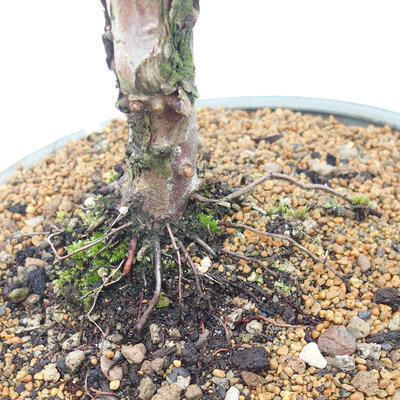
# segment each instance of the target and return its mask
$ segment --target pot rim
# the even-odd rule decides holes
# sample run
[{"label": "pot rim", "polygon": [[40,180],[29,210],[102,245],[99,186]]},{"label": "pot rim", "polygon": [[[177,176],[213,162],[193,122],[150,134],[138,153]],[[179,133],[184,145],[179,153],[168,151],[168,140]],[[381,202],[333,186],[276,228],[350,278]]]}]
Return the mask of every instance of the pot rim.
[{"label": "pot rim", "polygon": [[[400,130],[400,113],[395,112],[384,109],[351,102],[329,99],[316,98],[293,96],[243,96],[239,97],[231,97],[204,99],[197,100],[195,104],[196,108],[201,107],[239,109],[252,110],[266,108],[276,109],[279,108],[321,115],[325,117],[332,115],[338,120],[348,125],[358,125],[365,126],[372,124],[380,126],[387,125],[391,126],[394,130]],[[93,129],[83,129],[61,138],[23,158],[6,169],[0,172],[0,184],[4,184],[7,180],[15,172],[17,165],[22,164],[24,168],[28,168],[34,165],[44,157],[48,155],[56,152],[62,148],[64,144],[74,139],[78,139],[89,135],[97,130],[100,131],[111,121],[107,120],[99,124]]]}]

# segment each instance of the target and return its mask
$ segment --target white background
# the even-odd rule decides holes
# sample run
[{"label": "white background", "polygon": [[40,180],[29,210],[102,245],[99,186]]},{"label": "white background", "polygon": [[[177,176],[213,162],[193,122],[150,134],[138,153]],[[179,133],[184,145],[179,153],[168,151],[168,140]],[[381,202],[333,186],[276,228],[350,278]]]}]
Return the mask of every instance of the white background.
[{"label": "white background", "polygon": [[[201,98],[253,95],[287,95],[329,98],[357,102],[400,112],[400,48],[400,2],[387,0],[200,0],[201,10],[195,33],[195,54],[197,69],[197,84]],[[114,107],[117,93],[113,73],[107,70],[101,36],[104,23],[100,0],[2,0],[1,5],[0,44],[0,102],[1,118],[0,171],[30,153],[59,138],[82,128],[89,128],[118,114]]]}]

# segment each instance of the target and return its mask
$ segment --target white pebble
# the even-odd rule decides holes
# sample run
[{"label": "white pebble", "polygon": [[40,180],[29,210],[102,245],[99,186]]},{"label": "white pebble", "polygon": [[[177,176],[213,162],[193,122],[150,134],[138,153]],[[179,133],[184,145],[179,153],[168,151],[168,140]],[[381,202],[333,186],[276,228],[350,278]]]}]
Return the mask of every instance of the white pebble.
[{"label": "white pebble", "polygon": [[209,257],[205,257],[200,261],[200,265],[198,268],[199,273],[203,274],[207,273],[210,268],[212,264],[212,263]]},{"label": "white pebble", "polygon": [[301,359],[311,366],[313,366],[317,368],[325,368],[327,364],[326,360],[322,355],[319,349],[317,344],[313,342],[310,342],[303,348],[299,355],[300,360]]},{"label": "white pebble", "polygon": [[239,391],[236,387],[233,386],[229,388],[229,389],[226,393],[225,400],[238,400],[240,392]]},{"label": "white pebble", "polygon": [[93,197],[88,197],[84,202],[84,206],[88,208],[90,208],[94,206],[95,206],[95,198]]}]

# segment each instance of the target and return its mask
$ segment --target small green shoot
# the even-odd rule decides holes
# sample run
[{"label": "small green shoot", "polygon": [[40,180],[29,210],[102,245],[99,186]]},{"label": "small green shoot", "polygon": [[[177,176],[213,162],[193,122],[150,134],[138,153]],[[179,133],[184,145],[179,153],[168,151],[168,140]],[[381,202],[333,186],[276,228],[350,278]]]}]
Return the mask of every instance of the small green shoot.
[{"label": "small green shoot", "polygon": [[268,211],[268,213],[271,217],[274,213],[275,215],[278,211],[278,209],[274,207],[271,207]]},{"label": "small green shoot", "polygon": [[209,215],[202,213],[201,213],[197,215],[197,217],[201,224],[211,233],[219,231],[221,228],[219,225],[219,221],[212,216],[213,215]]},{"label": "small green shoot", "polygon": [[279,292],[280,292],[286,296],[290,296],[292,293],[296,291],[296,289],[294,286],[290,286],[285,284],[281,281],[275,281],[274,284],[274,288]]},{"label": "small green shoot", "polygon": [[352,200],[353,205],[368,205],[370,201],[369,197],[366,195],[356,195]]},{"label": "small green shoot", "polygon": [[308,217],[308,211],[307,207],[305,207],[298,209],[294,209],[288,205],[285,201],[281,200],[280,202],[279,200],[278,208],[271,207],[268,211],[269,215],[273,215],[279,212],[284,216],[289,216],[298,219],[304,219]]},{"label": "small green shoot", "polygon": [[254,271],[253,271],[249,277],[248,276],[247,281],[254,283],[255,283],[259,286],[261,286],[265,283],[264,282],[262,275],[258,274]]},{"label": "small green shoot", "polygon": [[291,209],[293,208],[288,209],[285,215],[291,216],[298,219],[304,219],[308,217],[308,209],[306,205],[305,207],[298,209]]},{"label": "small green shoot", "polygon": [[322,206],[324,209],[329,210],[334,210],[338,208],[339,206],[339,204],[337,200],[335,199],[329,199],[329,200],[325,202]]},{"label": "small green shoot", "polygon": [[288,209],[289,209],[289,205],[285,202],[286,201],[280,200],[278,206],[278,211],[282,213],[284,215],[286,214]]},{"label": "small green shoot", "polygon": [[326,211],[329,214],[333,214],[338,216],[342,215],[343,211],[343,209],[340,205],[336,199],[330,199],[326,201],[322,206]]}]

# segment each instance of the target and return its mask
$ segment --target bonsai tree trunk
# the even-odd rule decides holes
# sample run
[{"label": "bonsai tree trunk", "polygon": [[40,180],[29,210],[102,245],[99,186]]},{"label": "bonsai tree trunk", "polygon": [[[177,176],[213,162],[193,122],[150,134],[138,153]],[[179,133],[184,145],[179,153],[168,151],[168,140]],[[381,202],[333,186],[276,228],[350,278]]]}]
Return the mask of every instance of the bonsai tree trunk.
[{"label": "bonsai tree trunk", "polygon": [[130,130],[129,138],[126,147],[126,159],[122,175],[117,184],[121,194],[121,206],[135,204],[141,217],[149,223],[161,223],[180,216],[186,208],[189,197],[198,187],[198,179],[196,173],[196,163],[198,140],[193,104],[197,94],[194,84],[194,67],[192,53],[193,28],[198,14],[198,0],[101,0],[105,9],[106,24],[103,39],[106,50],[108,67],[115,72],[119,91],[117,107],[126,114]]}]

